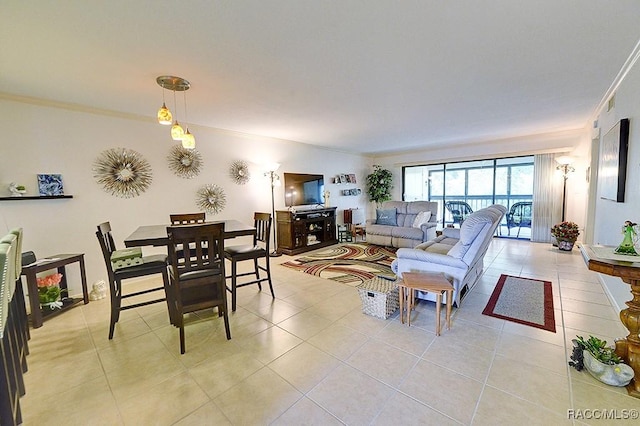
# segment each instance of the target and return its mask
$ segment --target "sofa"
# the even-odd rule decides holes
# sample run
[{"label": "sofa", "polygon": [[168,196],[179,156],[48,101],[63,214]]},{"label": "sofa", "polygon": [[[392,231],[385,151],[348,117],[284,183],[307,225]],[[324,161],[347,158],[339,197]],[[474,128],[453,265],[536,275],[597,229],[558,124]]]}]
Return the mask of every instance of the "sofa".
[{"label": "sofa", "polygon": [[381,204],[381,208],[376,210],[376,220],[368,219],[366,229],[367,243],[389,247],[404,248],[412,248],[436,237],[437,202],[417,201],[406,202],[400,201],[388,201]]},{"label": "sofa", "polygon": [[[497,204],[477,211],[467,216],[459,228],[445,228],[440,236],[424,243],[418,245],[414,248],[402,248],[397,251],[397,259],[393,261],[391,267],[394,273],[400,277],[403,272],[443,272],[448,279],[452,282],[454,289],[453,299],[456,306],[460,306],[463,295],[473,288],[483,271],[483,259],[495,232],[506,212],[506,207]],[[417,292],[417,297],[422,299],[436,301],[436,295],[431,293]]]}]

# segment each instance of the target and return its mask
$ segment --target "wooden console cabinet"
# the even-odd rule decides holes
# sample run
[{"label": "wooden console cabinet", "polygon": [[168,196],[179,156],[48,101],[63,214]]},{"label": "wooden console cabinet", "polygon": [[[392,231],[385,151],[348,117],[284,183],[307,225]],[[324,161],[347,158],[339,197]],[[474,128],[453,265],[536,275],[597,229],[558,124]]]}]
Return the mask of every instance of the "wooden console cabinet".
[{"label": "wooden console cabinet", "polygon": [[276,211],[278,252],[290,255],[294,255],[319,248],[339,243],[336,237],[336,207],[330,208],[307,210],[293,212],[286,210],[280,211]]}]

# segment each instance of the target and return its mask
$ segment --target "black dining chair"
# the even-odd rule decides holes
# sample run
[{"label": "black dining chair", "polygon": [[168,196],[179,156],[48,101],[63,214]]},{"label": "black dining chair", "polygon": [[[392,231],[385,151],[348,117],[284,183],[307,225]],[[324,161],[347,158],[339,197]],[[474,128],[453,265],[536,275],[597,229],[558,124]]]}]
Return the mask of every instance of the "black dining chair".
[{"label": "black dining chair", "polygon": [[[224,240],[224,223],[185,225],[167,227],[167,233],[169,240],[170,290],[168,298],[170,302],[170,314],[173,319],[173,324],[180,329],[180,353],[185,354],[185,341],[184,314],[217,307],[219,316],[223,316],[227,339],[231,339],[227,308],[227,299],[225,287]],[[180,257],[180,252],[188,251],[191,246],[191,257]]]},{"label": "black dining chair", "polygon": [[205,223],[206,217],[206,212],[200,212],[198,213],[170,214],[170,219],[171,225],[180,225],[201,223]]},{"label": "black dining chair", "polygon": [[[112,229],[109,222],[105,222],[98,225],[96,235],[100,245],[108,275],[111,305],[111,311],[109,333],[109,339],[113,338],[115,326],[119,319],[121,311],[166,301],[166,296],[169,290],[169,282],[167,268],[167,255],[160,255],[142,256],[142,263],[121,268],[114,269],[111,260],[111,256],[116,249],[115,243],[111,233]],[[159,287],[153,287],[129,293],[124,292],[122,280],[141,277],[156,274],[162,274],[163,286]],[[149,293],[163,291],[163,297],[150,300],[143,300],[123,306],[121,300],[138,297]]]},{"label": "black dining chair", "polygon": [[[231,278],[231,287],[226,289],[232,294],[232,311],[236,311],[237,288],[255,284],[257,284],[260,291],[262,290],[261,282],[268,281],[272,297],[275,298],[271,277],[270,266],[269,246],[272,220],[271,214],[256,212],[254,215],[254,225],[256,229],[252,245],[244,245],[230,246],[225,248],[224,255],[231,263],[231,274],[225,278]],[[237,272],[237,262],[252,260],[254,264],[254,270],[250,272],[240,273]],[[240,283],[236,282],[239,277],[249,276],[254,274],[256,279],[249,281]],[[266,273],[265,277],[260,277],[260,270]],[[263,264],[258,263],[261,258],[263,260]]]}]

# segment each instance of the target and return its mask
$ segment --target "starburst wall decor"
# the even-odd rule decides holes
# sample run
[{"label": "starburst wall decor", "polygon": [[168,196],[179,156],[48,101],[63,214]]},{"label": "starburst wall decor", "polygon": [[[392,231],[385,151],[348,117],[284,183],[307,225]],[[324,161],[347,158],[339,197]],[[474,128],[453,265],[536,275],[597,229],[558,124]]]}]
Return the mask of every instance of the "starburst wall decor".
[{"label": "starburst wall decor", "polygon": [[126,148],[112,148],[102,152],[94,162],[93,169],[94,173],[94,177],[99,184],[103,185],[104,190],[112,195],[124,198],[131,198],[139,195],[146,191],[152,181],[152,171],[150,166],[146,159],[139,153],[133,150]]},{"label": "starburst wall decor", "polygon": [[226,196],[223,189],[217,185],[213,184],[208,184],[198,190],[196,200],[198,207],[207,212],[212,213],[218,213],[223,210],[226,204]]},{"label": "starburst wall decor", "polygon": [[248,166],[246,162],[242,160],[237,160],[232,163],[229,174],[236,184],[242,185],[247,183],[249,181],[250,175],[248,168]]},{"label": "starburst wall decor", "polygon": [[202,165],[202,155],[195,149],[187,149],[179,145],[174,145],[167,158],[169,167],[174,173],[176,175],[183,178],[190,179],[198,175]]}]

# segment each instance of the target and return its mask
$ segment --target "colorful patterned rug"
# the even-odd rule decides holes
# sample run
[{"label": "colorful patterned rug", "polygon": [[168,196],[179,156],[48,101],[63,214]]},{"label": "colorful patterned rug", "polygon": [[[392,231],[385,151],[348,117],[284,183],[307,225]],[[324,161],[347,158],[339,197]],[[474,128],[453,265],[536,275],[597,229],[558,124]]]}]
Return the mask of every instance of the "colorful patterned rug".
[{"label": "colorful patterned rug", "polygon": [[550,331],[556,333],[551,282],[502,274],[482,314]]},{"label": "colorful patterned rug", "polygon": [[390,267],[392,261],[396,258],[395,253],[397,249],[362,243],[347,243],[328,247],[308,254],[295,260],[283,263],[281,265],[309,274],[351,285],[356,285],[379,275],[395,277]]}]

